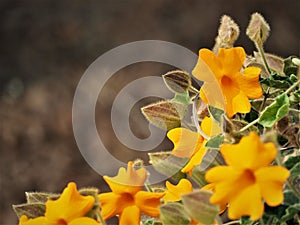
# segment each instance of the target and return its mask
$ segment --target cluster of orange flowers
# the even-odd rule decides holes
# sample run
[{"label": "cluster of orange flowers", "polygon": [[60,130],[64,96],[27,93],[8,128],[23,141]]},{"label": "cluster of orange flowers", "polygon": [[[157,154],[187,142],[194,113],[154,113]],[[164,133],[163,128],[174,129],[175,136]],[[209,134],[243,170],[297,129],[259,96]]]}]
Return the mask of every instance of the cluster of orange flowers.
[{"label": "cluster of orange flowers", "polygon": [[[263,143],[260,138],[255,132],[251,132],[249,135],[242,137],[239,143],[233,144],[228,143],[220,145],[220,151],[227,165],[216,166],[207,171],[205,177],[209,185],[202,188],[212,191],[211,203],[220,206],[220,213],[228,207],[228,218],[237,219],[243,216],[250,216],[250,220],[256,220],[262,217],[264,210],[264,202],[271,206],[277,206],[283,202],[283,186],[289,175],[289,170],[283,167],[272,165],[277,153],[277,149],[273,143]],[[218,55],[207,49],[201,49],[199,53],[199,60],[193,72],[194,77],[205,82],[200,91],[200,96],[204,102],[223,109],[229,118],[238,113],[248,113],[251,109],[249,98],[255,99],[261,97],[262,89],[259,83],[260,68],[254,67],[249,67],[240,72],[246,57],[244,49],[240,47],[226,49],[220,48]],[[181,195],[193,192],[193,187],[188,179],[181,179],[176,186],[166,181],[166,189],[161,192],[152,192],[143,190],[147,177],[147,172],[145,168],[135,169],[133,163],[129,161],[127,169],[121,167],[116,177],[103,176],[112,191],[107,193],[99,193],[98,198],[100,205],[101,217],[105,220],[117,215],[119,216],[119,225],[139,225],[141,212],[154,218],[159,216],[159,206],[168,202],[181,201]],[[25,215],[20,218],[19,225],[94,225],[102,223],[84,215],[94,207],[95,200],[93,197],[80,195],[74,183],[69,183],[58,200],[47,200],[45,216],[29,219]],[[211,117],[206,117],[202,120],[201,128],[205,135],[205,138],[199,133],[181,127],[170,130],[167,135],[174,144],[172,152],[175,156],[182,158],[189,158],[188,162],[180,171],[190,174],[194,167],[200,164],[207,151],[205,145],[207,138],[220,133],[221,129],[212,129],[214,121]],[[190,224],[200,224],[192,218]],[[208,71],[215,77],[208,77],[206,71]],[[223,94],[216,95],[216,88]]]}]

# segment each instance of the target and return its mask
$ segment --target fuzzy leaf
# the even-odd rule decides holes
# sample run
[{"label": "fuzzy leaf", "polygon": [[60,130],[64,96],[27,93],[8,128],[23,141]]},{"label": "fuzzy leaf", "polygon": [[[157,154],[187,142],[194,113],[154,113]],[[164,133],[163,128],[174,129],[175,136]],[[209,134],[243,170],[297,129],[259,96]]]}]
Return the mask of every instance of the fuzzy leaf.
[{"label": "fuzzy leaf", "polygon": [[190,224],[191,220],[183,205],[179,203],[174,203],[169,203],[165,204],[160,207],[160,218],[164,225],[173,225],[175,224],[186,225]]},{"label": "fuzzy leaf", "polygon": [[172,152],[159,152],[155,153],[148,153],[150,160],[150,162],[158,172],[159,172],[178,181],[179,180],[186,177],[186,175],[185,174],[181,172],[181,170],[188,161],[190,159],[186,158],[180,158],[175,156],[170,153]]},{"label": "fuzzy leaf", "polygon": [[59,197],[59,194],[48,193],[38,192],[25,192],[27,203],[41,203],[45,204],[49,199],[54,199]]},{"label": "fuzzy leaf", "polygon": [[211,224],[214,222],[215,218],[218,213],[219,209],[219,207],[215,205],[212,205],[209,200],[212,195],[211,191],[198,190],[188,194],[182,195],[182,201],[184,205],[186,210],[191,216],[195,220],[204,224]]},{"label": "fuzzy leaf", "polygon": [[265,109],[262,113],[259,119],[259,123],[265,127],[272,127],[275,123],[281,119],[288,113],[289,109],[289,100],[288,96],[284,93],[283,93],[275,99],[276,101],[267,107]]},{"label": "fuzzy leaf", "polygon": [[187,110],[185,105],[179,102],[167,100],[166,101],[162,101],[143,107],[141,110],[146,119],[154,125],[162,129],[167,130],[174,129],[172,128],[179,127],[181,124],[181,119],[183,119],[185,115]]},{"label": "fuzzy leaf", "polygon": [[39,203],[33,203],[31,204],[27,204],[13,205],[13,208],[16,214],[19,218],[23,215],[25,215],[29,218],[34,218],[42,216],[44,216],[46,208],[45,204]]},{"label": "fuzzy leaf", "polygon": [[171,71],[162,76],[165,83],[169,90],[175,93],[184,93],[188,90],[191,85],[191,79],[190,75],[186,72],[178,70],[174,70],[176,71]]}]

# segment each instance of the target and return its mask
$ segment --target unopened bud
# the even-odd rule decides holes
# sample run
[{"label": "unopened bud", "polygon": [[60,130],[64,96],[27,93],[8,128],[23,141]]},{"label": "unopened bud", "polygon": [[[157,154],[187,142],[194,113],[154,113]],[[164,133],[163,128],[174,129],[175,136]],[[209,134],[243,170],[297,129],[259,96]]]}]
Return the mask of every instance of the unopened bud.
[{"label": "unopened bud", "polygon": [[216,43],[214,47],[214,52],[218,52],[218,49],[221,48],[229,48],[233,47],[234,44],[238,37],[240,32],[238,26],[230,16],[224,15],[221,19],[221,23],[218,31],[218,35],[216,38]]},{"label": "unopened bud", "polygon": [[169,130],[180,126],[181,124],[181,120],[185,115],[186,111],[186,107],[181,103],[173,101],[167,100],[166,101],[156,102],[158,103],[151,104],[142,108],[141,110],[146,119],[154,125],[162,129]]},{"label": "unopened bud", "polygon": [[246,33],[251,40],[261,46],[266,40],[268,38],[270,30],[270,28],[268,24],[265,20],[262,15],[258,13],[253,13],[255,14],[252,14],[250,22],[247,28]]},{"label": "unopened bud", "polygon": [[190,75],[186,72],[179,70],[174,70],[176,71],[171,71],[162,76],[165,83],[169,90],[175,93],[183,93],[187,91],[191,85],[191,79]]}]

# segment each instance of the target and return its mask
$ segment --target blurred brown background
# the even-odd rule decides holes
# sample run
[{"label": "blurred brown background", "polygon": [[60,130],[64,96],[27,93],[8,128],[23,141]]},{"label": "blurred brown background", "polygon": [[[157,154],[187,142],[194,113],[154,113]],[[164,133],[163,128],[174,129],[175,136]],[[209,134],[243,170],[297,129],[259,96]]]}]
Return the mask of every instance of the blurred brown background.
[{"label": "blurred brown background", "polygon": [[[18,224],[10,205],[25,202],[24,191],[31,191],[35,190],[57,192],[62,190],[68,181],[76,181],[79,187],[94,186],[106,190],[99,175],[91,169],[82,157],[75,143],[72,131],[71,114],[72,100],[77,83],[88,66],[99,56],[109,50],[122,44],[133,41],[151,39],[163,40],[176,43],[197,52],[202,47],[212,48],[216,36],[220,17],[224,14],[228,14],[240,25],[241,35],[236,45],[243,45],[249,54],[254,50],[253,43],[244,35],[251,13],[258,11],[262,13],[271,26],[272,32],[265,46],[266,51],[285,57],[292,55],[299,55],[299,23],[300,1],[296,0],[228,0],[146,1],[135,0],[131,1],[62,0],[58,1],[48,0],[0,0],[0,41],[1,45],[0,76],[0,114],[1,118],[0,149],[1,156],[0,161],[0,224]],[[114,154],[125,162],[132,159],[134,153],[117,141],[111,129],[109,114],[113,98],[122,87],[131,80],[142,76],[162,74],[173,68],[163,65],[145,63],[122,70],[112,81],[107,83],[104,103],[97,108],[97,122],[99,131]],[[146,121],[136,122],[132,122],[138,133],[146,125]],[[136,118],[143,118],[138,114]]]}]

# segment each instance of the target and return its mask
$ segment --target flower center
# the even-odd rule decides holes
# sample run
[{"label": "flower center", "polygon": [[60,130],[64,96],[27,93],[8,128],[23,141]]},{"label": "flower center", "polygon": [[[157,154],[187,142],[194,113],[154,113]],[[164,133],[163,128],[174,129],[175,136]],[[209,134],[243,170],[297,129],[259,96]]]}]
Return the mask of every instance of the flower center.
[{"label": "flower center", "polygon": [[59,225],[68,225],[68,223],[63,219],[59,219],[61,220],[58,220],[56,224]]},{"label": "flower center", "polygon": [[221,80],[222,85],[227,86],[231,86],[233,82],[231,78],[225,75],[224,75]]},{"label": "flower center", "polygon": [[133,198],[132,194],[128,193],[124,193],[122,194],[125,201],[126,198],[126,202],[129,203],[133,203],[134,201],[134,196]]},{"label": "flower center", "polygon": [[256,179],[254,174],[252,170],[248,169],[247,169],[244,171],[244,175],[247,180],[248,181],[252,184],[255,183]]}]

